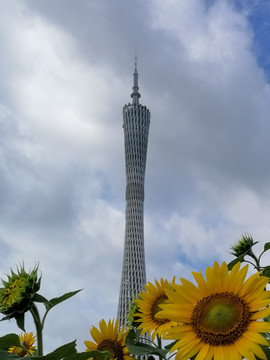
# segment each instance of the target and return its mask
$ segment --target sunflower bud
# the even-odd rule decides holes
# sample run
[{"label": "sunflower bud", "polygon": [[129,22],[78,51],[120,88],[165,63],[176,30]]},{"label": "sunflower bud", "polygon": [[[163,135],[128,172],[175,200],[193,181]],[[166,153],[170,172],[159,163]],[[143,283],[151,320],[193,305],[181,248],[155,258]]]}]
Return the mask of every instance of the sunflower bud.
[{"label": "sunflower bud", "polygon": [[241,256],[242,255],[249,255],[253,254],[252,249],[252,247],[258,242],[255,242],[250,234],[244,234],[240,240],[234,245],[231,247],[232,251],[231,254],[237,257]]},{"label": "sunflower bud", "polygon": [[134,299],[130,304],[127,315],[127,325],[130,327],[137,328],[139,324],[136,320],[140,319],[139,318],[139,317],[135,315],[137,314],[139,310],[137,305]]},{"label": "sunflower bud", "polygon": [[5,315],[4,319],[17,318],[21,316],[30,309],[34,297],[40,287],[41,278],[38,278],[37,272],[39,267],[35,267],[29,274],[25,271],[23,265],[19,270],[17,267],[17,274],[11,268],[11,275],[7,275],[8,279],[7,281],[2,280],[3,288],[0,288],[0,312]]}]

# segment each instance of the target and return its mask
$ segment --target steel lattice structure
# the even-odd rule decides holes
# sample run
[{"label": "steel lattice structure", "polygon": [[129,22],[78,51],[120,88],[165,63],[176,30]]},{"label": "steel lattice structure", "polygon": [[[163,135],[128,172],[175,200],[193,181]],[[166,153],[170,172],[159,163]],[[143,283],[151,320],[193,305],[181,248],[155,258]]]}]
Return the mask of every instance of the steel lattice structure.
[{"label": "steel lattice structure", "polygon": [[126,209],[125,216],[126,218],[124,251],[121,282],[118,307],[118,318],[120,327],[126,324],[127,320],[127,314],[130,303],[139,292],[143,289],[146,282],[145,256],[144,249],[144,183],[150,118],[150,112],[146,107],[139,104],[140,92],[139,94],[137,65],[135,60],[135,70],[133,76],[133,81],[132,104],[125,105],[123,109],[123,121],[125,152],[126,176]]}]

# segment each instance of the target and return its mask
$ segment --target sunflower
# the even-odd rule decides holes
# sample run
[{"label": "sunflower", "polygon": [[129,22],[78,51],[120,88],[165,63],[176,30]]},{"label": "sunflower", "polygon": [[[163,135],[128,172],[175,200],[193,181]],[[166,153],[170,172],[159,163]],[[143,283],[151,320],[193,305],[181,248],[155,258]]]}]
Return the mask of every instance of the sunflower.
[{"label": "sunflower", "polygon": [[99,331],[94,325],[90,331],[92,337],[95,342],[89,341],[84,342],[87,348],[87,351],[97,350],[102,351],[109,351],[112,355],[112,359],[123,360],[134,360],[130,355],[128,350],[125,344],[125,340],[129,330],[125,330],[125,326],[118,332],[118,318],[114,324],[114,320],[109,320],[107,325],[103,318],[99,323]]},{"label": "sunflower", "polygon": [[178,325],[167,332],[166,339],[178,340],[170,351],[178,350],[175,360],[185,360],[197,355],[195,360],[215,360],[226,359],[239,360],[243,357],[249,360],[255,360],[255,355],[260,359],[267,359],[260,345],[270,345],[260,333],[270,331],[270,323],[256,320],[262,319],[270,314],[270,307],[266,307],[270,304],[269,291],[265,291],[265,287],[269,279],[258,272],[252,275],[245,281],[248,265],[244,266],[240,271],[240,263],[236,264],[229,273],[225,261],[220,267],[216,261],[213,266],[206,269],[206,281],[200,272],[192,272],[199,287],[184,279],[180,279],[182,284],[175,286],[175,291],[167,290],[168,304],[161,305],[162,310],[156,316],[161,319],[165,318],[178,322]]},{"label": "sunflower", "polygon": [[30,354],[36,353],[35,352],[36,348],[34,345],[35,339],[36,341],[36,336],[33,335],[33,332],[29,332],[31,333],[21,333],[21,335],[19,335],[19,338],[21,346],[14,346],[9,349],[9,352],[12,353],[16,354],[21,357],[24,357]]},{"label": "sunflower", "polygon": [[166,318],[161,319],[156,317],[156,314],[161,310],[160,305],[165,303],[168,298],[166,294],[166,290],[172,289],[175,285],[175,279],[174,277],[172,283],[170,283],[162,278],[161,278],[159,283],[156,279],[155,281],[155,285],[149,282],[145,286],[145,290],[138,294],[139,299],[134,300],[138,307],[138,313],[135,315],[139,318],[135,321],[140,322],[138,329],[142,329],[142,334],[147,333],[152,333],[152,342],[157,334],[160,339],[164,332],[165,332],[175,324],[174,322]]}]

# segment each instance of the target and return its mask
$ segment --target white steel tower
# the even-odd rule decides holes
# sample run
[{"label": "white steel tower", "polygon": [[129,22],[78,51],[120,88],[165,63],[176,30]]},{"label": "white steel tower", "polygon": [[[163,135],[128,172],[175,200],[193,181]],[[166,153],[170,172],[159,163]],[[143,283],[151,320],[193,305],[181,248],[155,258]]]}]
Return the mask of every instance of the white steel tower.
[{"label": "white steel tower", "polygon": [[143,289],[146,282],[145,257],[144,248],[144,182],[148,140],[148,136],[150,121],[150,112],[146,107],[139,104],[140,93],[139,92],[138,82],[137,63],[135,58],[135,68],[133,76],[133,91],[131,95],[132,103],[124,106],[123,111],[123,121],[125,152],[126,176],[126,188],[125,237],[122,274],[118,307],[118,311],[119,327],[127,323],[127,314],[130,303],[139,292]]}]

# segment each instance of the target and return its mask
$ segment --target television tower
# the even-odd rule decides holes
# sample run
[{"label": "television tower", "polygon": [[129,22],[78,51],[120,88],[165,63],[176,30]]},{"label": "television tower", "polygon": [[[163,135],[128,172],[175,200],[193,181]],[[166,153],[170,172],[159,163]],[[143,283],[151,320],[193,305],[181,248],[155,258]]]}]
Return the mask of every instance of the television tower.
[{"label": "television tower", "polygon": [[123,107],[123,123],[125,151],[126,179],[126,199],[125,222],[125,236],[122,275],[119,298],[118,309],[119,328],[127,323],[127,314],[131,301],[135,298],[138,293],[142,291],[146,282],[145,256],[144,249],[144,182],[147,153],[148,137],[150,121],[150,111],[139,103],[140,94],[138,84],[137,59],[135,56],[135,68],[133,76],[133,91],[131,95],[132,102]]}]

